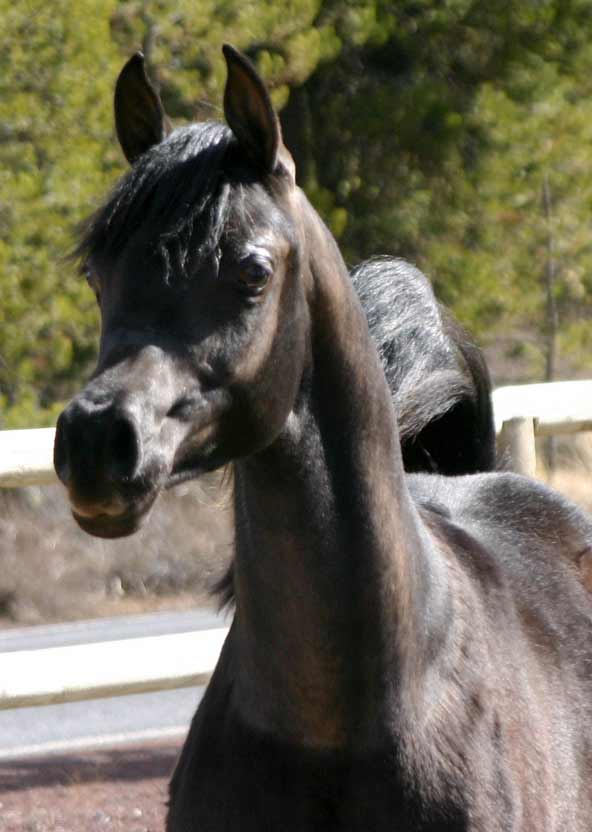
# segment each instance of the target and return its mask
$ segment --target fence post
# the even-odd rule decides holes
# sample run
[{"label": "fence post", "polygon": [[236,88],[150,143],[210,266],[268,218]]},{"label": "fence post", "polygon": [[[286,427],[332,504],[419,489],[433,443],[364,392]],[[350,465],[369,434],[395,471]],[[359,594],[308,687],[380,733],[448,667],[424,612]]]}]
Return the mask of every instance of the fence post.
[{"label": "fence post", "polygon": [[509,470],[528,476],[534,476],[536,468],[535,432],[534,419],[527,417],[516,417],[504,421],[498,439],[498,454],[500,459],[509,458]]}]

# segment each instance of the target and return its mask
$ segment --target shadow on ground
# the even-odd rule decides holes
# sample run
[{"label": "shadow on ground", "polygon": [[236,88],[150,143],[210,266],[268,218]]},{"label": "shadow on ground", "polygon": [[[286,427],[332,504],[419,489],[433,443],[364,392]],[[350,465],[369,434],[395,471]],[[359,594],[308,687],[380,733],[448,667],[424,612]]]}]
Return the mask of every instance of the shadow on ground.
[{"label": "shadow on ground", "polygon": [[122,783],[169,777],[172,772],[179,749],[178,744],[143,748],[116,749],[22,760],[0,763],[0,799],[3,794],[34,789],[61,786],[70,786],[115,781]]}]

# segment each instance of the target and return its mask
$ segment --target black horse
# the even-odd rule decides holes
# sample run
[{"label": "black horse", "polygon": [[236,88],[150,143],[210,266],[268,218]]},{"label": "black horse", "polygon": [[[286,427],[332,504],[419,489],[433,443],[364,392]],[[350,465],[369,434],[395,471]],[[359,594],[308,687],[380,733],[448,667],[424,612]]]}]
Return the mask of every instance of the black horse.
[{"label": "black horse", "polygon": [[449,477],[404,473],[394,410],[381,362],[336,244],[294,181],[294,169],[266,88],[246,58],[226,46],[225,113],[229,125],[199,124],[169,133],[162,107],[137,55],[124,67],[116,89],[116,128],[132,169],[92,220],[79,249],[101,305],[102,333],[98,367],[92,379],[58,419],[54,460],[79,525],[93,534],[109,537],[130,534],[140,525],[163,488],[231,462],[234,468],[236,540],[234,620],[209,687],[199,707],[171,782],[168,832],[277,831],[376,832],[588,832],[592,827],[592,602],[578,565],[591,552],[592,519],[539,483],[507,473]]},{"label": "black horse", "polygon": [[395,406],[405,469],[410,472],[432,472],[455,475],[495,470],[495,432],[489,372],[481,351],[471,336],[435,298],[430,282],[421,271],[403,260],[387,257],[380,257],[360,264],[351,276],[368,320],[370,331],[377,345]]}]

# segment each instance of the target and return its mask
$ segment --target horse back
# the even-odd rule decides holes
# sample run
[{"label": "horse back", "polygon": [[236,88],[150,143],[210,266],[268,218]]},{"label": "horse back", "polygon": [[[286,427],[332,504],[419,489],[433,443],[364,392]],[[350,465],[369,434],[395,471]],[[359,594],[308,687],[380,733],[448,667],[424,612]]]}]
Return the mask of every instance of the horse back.
[{"label": "horse back", "polygon": [[[472,759],[466,780],[475,782],[495,759],[498,770],[498,795],[506,794],[508,829],[589,830],[592,807],[592,602],[581,563],[592,550],[592,518],[546,486],[515,474],[502,473],[449,479],[418,475],[409,477],[410,489],[446,562],[456,604],[447,640],[458,648],[441,650],[441,659],[458,680],[458,687],[448,685],[443,668],[436,676],[445,706],[444,717],[435,708],[426,733],[444,742],[444,758]],[[471,741],[471,714],[480,713],[474,725],[489,726],[477,743]],[[493,809],[496,802],[481,794],[480,807]],[[474,829],[490,829],[485,820]]]}]

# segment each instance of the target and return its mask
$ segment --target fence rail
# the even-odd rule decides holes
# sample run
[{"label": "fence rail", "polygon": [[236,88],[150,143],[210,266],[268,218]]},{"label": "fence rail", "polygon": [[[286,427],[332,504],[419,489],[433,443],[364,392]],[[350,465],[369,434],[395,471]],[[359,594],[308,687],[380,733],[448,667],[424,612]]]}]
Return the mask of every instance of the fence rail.
[{"label": "fence rail", "polygon": [[[136,692],[168,689],[203,683],[213,671],[227,629],[217,628],[200,632],[137,638],[57,648],[0,653],[0,709],[78,700]],[[492,395],[500,450],[509,456],[511,468],[521,473],[532,474],[536,465],[535,437],[592,430],[592,380],[500,387]],[[0,488],[48,484],[57,481],[52,465],[54,429],[0,431]]]},{"label": "fence rail", "polygon": [[0,431],[0,487],[12,488],[30,485],[44,485],[58,482],[53,466],[53,448],[55,431],[52,427],[43,429],[17,430]]},{"label": "fence rail", "polygon": [[194,632],[131,638],[112,641],[0,653],[0,709],[45,705],[186,687],[205,683],[213,671],[227,631],[225,627]]},{"label": "fence rail", "polygon": [[535,438],[539,437],[592,431],[592,381],[582,380],[537,384],[517,385],[498,388],[492,394],[499,452],[507,456],[510,468],[518,473],[534,475],[536,467]]}]

